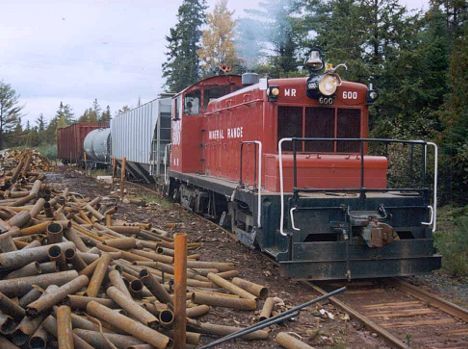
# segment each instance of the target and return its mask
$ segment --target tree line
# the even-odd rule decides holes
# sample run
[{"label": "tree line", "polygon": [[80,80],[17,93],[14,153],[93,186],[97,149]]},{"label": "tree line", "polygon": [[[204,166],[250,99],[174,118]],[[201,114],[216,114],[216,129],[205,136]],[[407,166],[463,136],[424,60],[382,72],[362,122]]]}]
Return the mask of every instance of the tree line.
[{"label": "tree line", "polygon": [[[309,49],[316,46],[322,48],[327,62],[334,64],[345,63],[349,69],[340,71],[343,78],[372,85],[379,93],[379,98],[370,110],[370,136],[377,137],[432,140],[439,144],[441,153],[440,180],[442,200],[467,203],[464,189],[468,187],[468,118],[467,97],[468,52],[466,36],[467,4],[462,0],[430,0],[427,11],[409,11],[396,0],[279,0],[261,1],[256,9],[245,10],[235,21],[233,12],[228,9],[227,0],[219,0],[210,14],[205,0],[183,0],[177,14],[177,22],[166,37],[167,43],[166,61],[161,68],[166,91],[179,91],[203,77],[219,74],[254,71],[271,78],[301,76],[307,75],[302,65]],[[29,123],[23,128],[17,94],[10,85],[2,82],[0,86],[0,147],[23,144],[34,145],[39,142],[54,142],[57,128],[71,123],[75,118],[69,105],[61,103],[53,119],[48,124],[40,115],[34,124]],[[77,120],[101,121],[110,120],[109,106],[102,112],[97,100]]]},{"label": "tree line", "polygon": [[70,125],[76,122],[99,122],[105,124],[110,122],[111,118],[111,113],[109,105],[103,111],[96,98],[92,103],[92,107],[86,109],[83,114],[76,118],[71,106],[60,101],[59,106],[53,118],[48,122],[42,113],[32,122],[28,119],[24,125],[22,118],[22,111],[23,107],[19,103],[19,95],[11,85],[0,80],[0,150],[5,148],[22,146],[33,147],[37,147],[41,145],[54,145],[56,141],[57,130]]},{"label": "tree line", "polygon": [[236,73],[254,71],[271,78],[304,76],[303,62],[310,47],[321,47],[328,62],[333,64],[346,63],[348,69],[340,72],[344,79],[370,84],[379,92],[379,98],[370,110],[370,136],[377,137],[433,140],[439,145],[441,163],[439,167],[442,200],[468,203],[464,192],[468,186],[468,51],[466,35],[467,2],[460,0],[430,0],[427,11],[409,11],[397,0],[272,0],[260,2],[257,9],[246,10],[236,21],[225,0],[219,0],[211,13],[207,13],[206,0],[184,0],[178,11],[178,21],[167,37],[166,61],[162,67],[168,91],[179,91],[203,77],[224,73],[220,66],[225,63]]}]

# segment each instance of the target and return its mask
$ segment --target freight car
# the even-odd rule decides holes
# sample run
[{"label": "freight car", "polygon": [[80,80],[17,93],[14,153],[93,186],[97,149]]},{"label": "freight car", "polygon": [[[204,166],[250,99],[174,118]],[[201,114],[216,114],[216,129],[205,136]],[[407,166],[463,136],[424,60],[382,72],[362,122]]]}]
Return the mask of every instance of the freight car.
[{"label": "freight car", "polygon": [[431,271],[440,267],[441,257],[434,252],[432,233],[436,229],[437,175],[437,146],[431,142],[368,138],[368,107],[376,97],[376,92],[366,85],[341,80],[335,67],[325,71],[321,51],[313,50],[306,64],[311,74],[304,78],[266,79],[255,80],[255,75],[249,74],[243,77],[249,83],[244,87],[239,76],[219,76],[206,79],[192,85],[175,95],[172,100],[172,138],[168,166],[165,176],[169,195],[187,208],[216,220],[232,229],[243,244],[260,249],[279,262],[281,273],[295,278],[320,280],[382,277],[412,275]]},{"label": "freight car", "polygon": [[58,129],[57,134],[57,158],[61,160],[65,163],[78,163],[82,161],[84,157],[84,148],[83,146],[84,140],[88,133],[96,129],[108,127],[108,123],[90,122],[78,122],[66,127]]},{"label": "freight car", "polygon": [[110,130],[112,139],[112,155],[119,163],[125,156],[128,171],[135,177],[143,180],[148,183],[152,182],[155,177],[158,178],[162,172],[163,168],[163,158],[166,145],[170,143],[171,133],[171,94],[163,94],[157,99],[151,101],[136,108],[121,113],[111,120]]}]

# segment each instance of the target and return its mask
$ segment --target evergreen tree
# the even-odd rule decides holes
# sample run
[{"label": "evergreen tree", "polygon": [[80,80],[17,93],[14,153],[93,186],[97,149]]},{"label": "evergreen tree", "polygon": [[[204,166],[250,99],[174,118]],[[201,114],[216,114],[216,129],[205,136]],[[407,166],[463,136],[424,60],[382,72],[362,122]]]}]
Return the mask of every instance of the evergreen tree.
[{"label": "evergreen tree", "polygon": [[60,102],[60,104],[55,116],[57,129],[58,128],[62,128],[72,124],[74,121],[74,116],[71,107],[67,104],[63,104],[63,102]]},{"label": "evergreen tree", "polygon": [[3,149],[5,142],[5,134],[10,132],[18,127],[21,127],[21,123],[20,114],[23,107],[18,105],[18,101],[19,97],[14,89],[8,84],[0,80],[0,149]]},{"label": "evergreen tree", "polygon": [[227,9],[227,0],[219,0],[216,4],[213,12],[207,15],[207,20],[208,28],[202,32],[202,46],[197,52],[201,62],[201,68],[204,76],[213,75],[218,73],[222,64],[226,65],[232,68],[237,67],[239,64],[234,44],[234,21],[232,17],[234,12]]},{"label": "evergreen tree", "polygon": [[445,97],[445,103],[438,109],[442,122],[444,128],[439,137],[439,142],[442,146],[441,176],[443,185],[442,189],[443,199],[454,201],[467,205],[466,192],[468,185],[468,70],[468,44],[467,40],[468,28],[465,22],[464,29],[464,33],[455,39],[449,59],[448,80],[448,92]]},{"label": "evergreen tree", "polygon": [[205,16],[206,4],[205,0],[184,0],[178,11],[177,17],[178,21],[175,27],[170,29],[170,34],[166,38],[168,44],[167,61],[162,65],[163,72],[163,76],[166,80],[166,86],[171,91],[179,91],[198,80],[200,76],[199,59],[197,53],[201,36],[201,26],[205,20]]},{"label": "evergreen tree", "polygon": [[111,119],[111,115],[110,106],[108,105],[107,104],[106,109],[104,112],[103,111],[99,120],[100,122],[109,123]]},{"label": "evergreen tree", "polygon": [[38,128],[38,132],[41,133],[45,131],[46,127],[46,122],[43,114],[41,113],[37,119],[36,118],[36,123]]}]

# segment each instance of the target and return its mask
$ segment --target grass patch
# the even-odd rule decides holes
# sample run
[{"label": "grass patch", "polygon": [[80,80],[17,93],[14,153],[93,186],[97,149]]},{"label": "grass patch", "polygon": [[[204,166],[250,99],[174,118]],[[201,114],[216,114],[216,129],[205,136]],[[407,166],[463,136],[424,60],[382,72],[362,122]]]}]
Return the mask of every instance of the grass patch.
[{"label": "grass patch", "polygon": [[140,200],[144,202],[148,205],[157,205],[163,208],[170,208],[172,204],[169,200],[162,196],[157,195],[145,192],[143,192],[140,194],[133,195],[135,199]]},{"label": "grass patch", "polygon": [[442,267],[445,272],[452,276],[460,277],[464,277],[468,276],[468,206],[455,208],[447,205],[439,210],[439,226],[438,230],[434,235],[434,242],[438,252],[442,254]]}]

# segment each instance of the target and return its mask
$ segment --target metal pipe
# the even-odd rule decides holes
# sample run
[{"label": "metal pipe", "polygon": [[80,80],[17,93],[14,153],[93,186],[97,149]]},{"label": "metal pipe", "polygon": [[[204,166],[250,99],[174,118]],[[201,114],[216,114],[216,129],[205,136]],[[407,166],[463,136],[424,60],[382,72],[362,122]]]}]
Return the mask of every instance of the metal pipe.
[{"label": "metal pipe", "polygon": [[108,276],[110,281],[112,285],[118,289],[128,297],[131,297],[131,295],[123,280],[121,276],[121,274],[118,269],[114,269],[109,272]]},{"label": "metal pipe", "polygon": [[28,305],[27,304],[31,303],[36,300],[42,295],[43,291],[42,289],[34,285],[33,284],[33,288],[27,293],[22,297],[21,297],[19,301],[19,305],[24,308]]},{"label": "metal pipe", "polygon": [[72,330],[71,317],[71,310],[69,306],[63,305],[58,307],[56,314],[57,316],[57,336],[59,347],[61,349],[74,349],[73,334]]},{"label": "metal pipe", "polygon": [[174,349],[184,349],[186,342],[186,309],[187,275],[187,235],[184,233],[176,233],[174,243],[175,247],[174,252],[174,286],[175,290],[174,295],[174,313],[175,317],[174,336]]},{"label": "metal pipe", "polygon": [[212,273],[208,273],[207,277],[214,283],[218,286],[238,295],[243,298],[248,299],[254,300],[254,302],[257,298],[257,297],[251,293],[229,281],[221,277],[217,274]]},{"label": "metal pipe", "polygon": [[68,295],[76,292],[87,285],[89,281],[88,277],[84,275],[79,276],[58,288],[53,294],[45,294],[38,299],[27,306],[26,311],[28,315],[33,317],[42,312],[50,308],[54,305],[66,298]]},{"label": "metal pipe", "polygon": [[48,340],[48,334],[45,330],[41,324],[36,330],[30,338],[28,344],[30,349],[46,349]]},{"label": "metal pipe", "polygon": [[29,276],[36,275],[41,273],[40,265],[38,262],[34,261],[20,268],[13,271],[6,275],[5,279],[10,279],[24,277]]},{"label": "metal pipe", "polygon": [[47,227],[47,237],[50,244],[58,243],[62,242],[63,238],[63,228],[61,224],[55,222],[51,222]]},{"label": "metal pipe", "polygon": [[152,345],[159,349],[166,349],[170,342],[170,338],[130,318],[120,314],[96,302],[92,301],[87,306],[87,313],[97,318],[105,321],[115,327],[143,341],[144,342]]},{"label": "metal pipe", "polygon": [[126,250],[136,248],[137,246],[137,240],[134,238],[130,238],[127,237],[123,238],[118,238],[106,240],[102,243],[105,245],[120,249]]},{"label": "metal pipe", "polygon": [[232,284],[233,284],[244,289],[248,292],[262,299],[265,299],[268,295],[268,290],[265,286],[259,285],[250,281],[241,278],[235,277],[232,280]]},{"label": "metal pipe", "polygon": [[6,335],[10,334],[14,331],[18,324],[12,317],[7,315],[0,312],[0,333],[4,335]]},{"label": "metal pipe", "polygon": [[287,349],[315,349],[311,346],[310,346],[302,341],[285,332],[282,332],[278,333],[275,339],[276,343]]},{"label": "metal pipe", "polygon": [[187,313],[187,318],[196,318],[205,315],[210,311],[210,307],[207,305],[198,305],[193,307],[187,308],[186,314]]},{"label": "metal pipe", "polygon": [[144,324],[150,327],[155,328],[158,324],[158,319],[144,308],[137,303],[130,297],[128,297],[118,289],[114,286],[110,286],[106,291],[107,296],[109,297],[130,315]]},{"label": "metal pipe", "polygon": [[268,297],[265,301],[263,306],[259,317],[259,321],[261,321],[270,318],[275,302],[273,297]]},{"label": "metal pipe", "polygon": [[235,309],[240,310],[256,310],[257,306],[257,302],[253,299],[239,298],[227,297],[217,296],[204,292],[197,292],[199,291],[193,293],[191,299],[193,303],[199,304],[203,304],[213,306],[217,306]]},{"label": "metal pipe", "polygon": [[60,286],[76,278],[78,274],[74,269],[69,271],[65,271],[49,274],[43,274],[32,276],[20,278],[5,280],[0,280],[0,291],[10,297],[20,297],[24,295],[30,291],[33,287],[33,285],[43,288],[53,284]]},{"label": "metal pipe", "polygon": [[78,271],[82,271],[87,265],[82,258],[80,254],[75,251],[75,249],[66,249],[64,253],[65,258],[67,262],[72,264],[74,268]]},{"label": "metal pipe", "polygon": [[[236,333],[244,329],[242,328],[231,326],[215,324],[204,322],[189,322],[189,326],[194,330],[205,334],[219,336],[228,336]],[[256,330],[242,336],[242,339],[251,340],[268,339],[268,331],[262,330]],[[201,347],[205,349],[205,346]]]},{"label": "metal pipe", "polygon": [[165,287],[159,283],[159,281],[146,269],[144,269],[139,272],[140,279],[143,283],[156,298],[163,303],[172,304],[172,299],[170,295],[167,291]]},{"label": "metal pipe", "polygon": [[255,324],[238,331],[219,339],[212,342],[200,348],[201,349],[208,349],[232,339],[237,338],[256,331],[272,325],[279,322],[283,321],[297,314],[300,310],[313,304],[329,298],[346,290],[346,287],[343,287],[308,301],[300,305],[294,307],[269,319],[266,319]]},{"label": "metal pipe", "polygon": [[108,348],[109,344],[107,340],[120,349],[126,349],[133,345],[137,345],[144,344],[142,341],[132,336],[118,334],[112,333],[101,333],[97,331],[76,328],[72,330],[74,333],[96,348]]},{"label": "metal pipe", "polygon": [[[42,325],[46,331],[56,338],[57,338],[57,322],[55,318],[51,315],[50,315],[43,321]],[[73,339],[75,348],[78,349],[95,349],[94,347],[89,344],[77,335],[73,334]]]},{"label": "metal pipe", "polygon": [[99,258],[92,276],[89,282],[88,289],[87,287],[86,294],[87,296],[96,297],[98,293],[101,286],[103,280],[107,272],[107,269],[112,259],[111,255],[105,253]]},{"label": "metal pipe", "polygon": [[54,245],[49,248],[49,259],[53,262],[55,262],[59,270],[68,270],[68,266],[66,261],[65,256],[62,250],[59,246],[55,245]]},{"label": "metal pipe", "polygon": [[[31,262],[35,261],[40,262],[44,262],[48,261],[48,254],[50,245],[43,246],[19,250],[0,254],[0,269],[2,270],[17,269]],[[64,250],[68,248],[74,248],[75,246],[73,242],[62,242],[55,245]]]},{"label": "metal pipe", "polygon": [[18,321],[20,321],[26,314],[24,309],[5,295],[4,294],[0,292],[0,310],[5,314],[9,315],[14,319]]},{"label": "metal pipe", "polygon": [[110,308],[118,308],[117,304],[111,299],[103,298],[92,297],[77,295],[73,295],[69,294],[67,298],[68,298],[68,303],[72,309],[82,309],[82,310],[86,309],[87,304],[91,301],[95,301],[106,306]]}]

